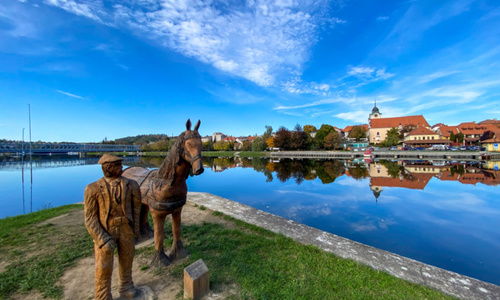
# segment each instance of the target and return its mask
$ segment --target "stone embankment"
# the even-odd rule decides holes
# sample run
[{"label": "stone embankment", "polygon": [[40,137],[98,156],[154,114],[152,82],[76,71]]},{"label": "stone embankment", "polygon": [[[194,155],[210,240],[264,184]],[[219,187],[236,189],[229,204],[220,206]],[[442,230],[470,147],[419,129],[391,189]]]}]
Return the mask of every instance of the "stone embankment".
[{"label": "stone embankment", "polygon": [[274,232],[282,234],[304,244],[314,245],[323,250],[344,258],[353,260],[369,266],[377,270],[386,272],[392,275],[414,283],[427,286],[461,299],[500,299],[500,286],[482,281],[429,265],[389,252],[381,250],[332,234],[279,217],[239,203],[206,193],[188,192],[188,201],[206,207],[211,210],[221,212],[229,216]]}]

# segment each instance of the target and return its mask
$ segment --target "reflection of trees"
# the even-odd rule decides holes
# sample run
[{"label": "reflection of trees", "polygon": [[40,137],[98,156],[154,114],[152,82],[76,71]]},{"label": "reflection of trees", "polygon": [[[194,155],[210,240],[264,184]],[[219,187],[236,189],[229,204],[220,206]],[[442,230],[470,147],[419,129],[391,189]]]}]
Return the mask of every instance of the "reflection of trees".
[{"label": "reflection of trees", "polygon": [[142,160],[140,164],[137,164],[143,167],[152,168],[159,168],[163,162],[163,159],[164,161],[165,157],[151,157],[143,156],[141,160]]},{"label": "reflection of trees", "polygon": [[344,164],[337,160],[329,161],[315,161],[315,167],[317,176],[319,177],[323,184],[328,184],[334,182],[336,178],[344,174],[345,170],[344,169]]},{"label": "reflection of trees", "polygon": [[284,182],[292,178],[294,179],[296,183],[300,185],[306,178],[311,178],[313,169],[313,161],[309,160],[299,160],[283,159],[277,164],[273,164],[273,168],[276,173],[276,177],[282,182]]},{"label": "reflection of trees", "polygon": [[253,168],[258,172],[265,173],[263,174],[267,177],[266,182],[272,182],[273,180],[272,170],[268,169],[269,160],[264,158],[253,158],[251,161]]},{"label": "reflection of trees", "polygon": [[364,168],[359,164],[357,164],[353,167],[349,168],[349,173],[351,176],[353,178],[357,180],[358,180],[369,177],[369,174],[368,169]]},{"label": "reflection of trees", "polygon": [[399,177],[400,173],[400,166],[396,163],[398,162],[393,162],[385,160],[381,160],[380,163],[381,164],[387,168],[387,171],[389,175],[393,178],[395,178]]}]

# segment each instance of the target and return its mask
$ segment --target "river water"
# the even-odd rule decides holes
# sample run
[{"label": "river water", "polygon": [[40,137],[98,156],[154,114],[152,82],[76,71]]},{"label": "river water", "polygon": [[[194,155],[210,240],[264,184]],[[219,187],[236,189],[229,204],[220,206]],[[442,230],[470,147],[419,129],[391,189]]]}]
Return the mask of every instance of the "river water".
[{"label": "river water", "polygon": [[[362,243],[462,274],[500,285],[500,229],[500,179],[499,162],[478,163],[474,162],[382,161],[296,160],[284,159],[274,162],[267,159],[250,159],[204,158],[205,173],[188,179],[189,191],[206,192],[226,198]],[[27,213],[45,208],[83,201],[84,187],[102,176],[102,172],[96,158],[81,158],[65,156],[56,158],[37,157],[32,165],[14,160],[0,162],[0,218]],[[161,164],[162,159],[130,157],[123,163],[128,166],[139,165],[154,168]]]}]

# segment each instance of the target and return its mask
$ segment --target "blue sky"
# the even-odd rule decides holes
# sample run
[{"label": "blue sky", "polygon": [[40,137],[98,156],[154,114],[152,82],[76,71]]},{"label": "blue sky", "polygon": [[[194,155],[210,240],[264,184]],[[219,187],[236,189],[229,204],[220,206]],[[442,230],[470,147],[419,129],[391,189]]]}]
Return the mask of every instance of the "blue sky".
[{"label": "blue sky", "polygon": [[188,117],[194,122],[201,118],[200,134],[205,135],[220,131],[233,136],[261,134],[267,125],[292,129],[296,124],[320,126],[324,123],[340,127],[365,123],[375,100],[384,117],[423,114],[431,125],[440,122],[452,125],[467,121],[478,121],[500,117],[500,3],[496,0],[421,0],[408,1],[336,0],[332,1],[296,0],[199,1],[191,0],[1,0],[0,8],[0,138],[21,140],[23,127],[28,135],[28,102],[31,106],[33,140],[91,142],[149,133],[180,134]]}]

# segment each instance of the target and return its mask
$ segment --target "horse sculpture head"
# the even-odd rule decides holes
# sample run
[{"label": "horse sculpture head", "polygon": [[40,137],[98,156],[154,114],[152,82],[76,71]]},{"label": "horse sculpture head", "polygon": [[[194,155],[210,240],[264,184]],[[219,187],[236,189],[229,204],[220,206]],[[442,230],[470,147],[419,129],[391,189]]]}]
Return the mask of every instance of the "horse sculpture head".
[{"label": "horse sculpture head", "polygon": [[193,131],[191,128],[191,122],[189,118],[186,123],[186,130],[184,133],[184,150],[182,155],[185,160],[190,163],[194,175],[201,175],[204,171],[201,152],[202,146],[201,136],[198,132],[199,127],[201,123],[199,119],[195,126]]}]

